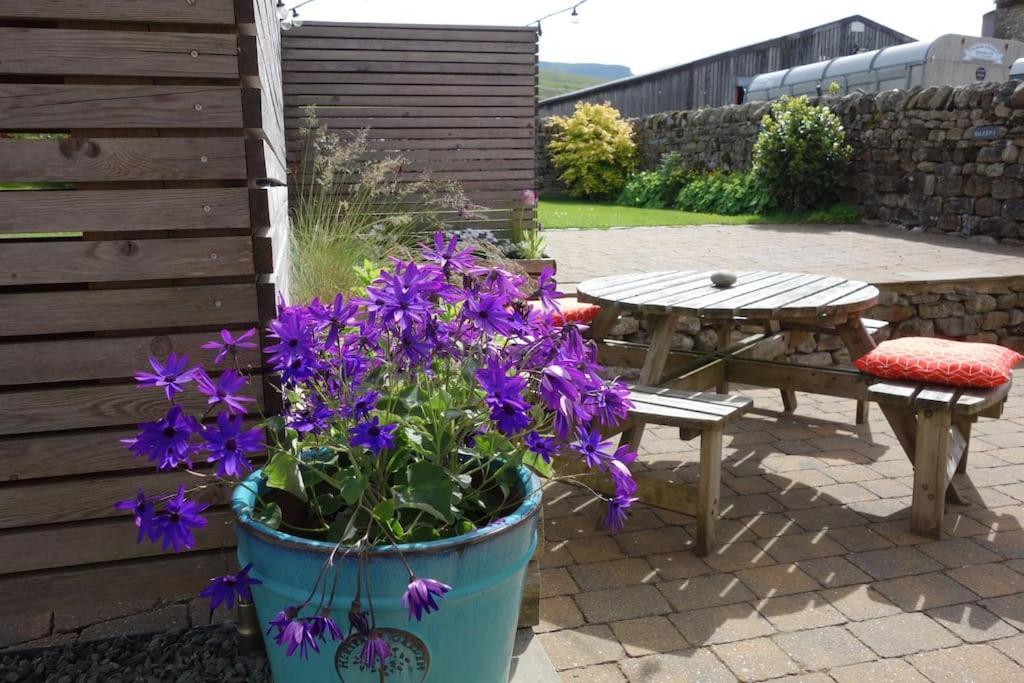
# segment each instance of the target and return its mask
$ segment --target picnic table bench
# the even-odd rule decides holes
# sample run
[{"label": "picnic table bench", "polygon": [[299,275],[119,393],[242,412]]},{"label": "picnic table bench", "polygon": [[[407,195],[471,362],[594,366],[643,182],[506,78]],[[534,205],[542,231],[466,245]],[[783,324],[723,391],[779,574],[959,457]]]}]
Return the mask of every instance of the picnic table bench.
[{"label": "picnic table bench", "polygon": [[[950,482],[953,472],[965,466],[971,423],[979,417],[997,416],[1010,387],[987,391],[966,391],[924,384],[883,383],[854,369],[801,366],[780,360],[788,354],[790,334],[798,330],[838,335],[854,360],[875,347],[873,335],[886,327],[884,322],[865,319],[861,314],[878,302],[879,290],[868,283],[828,276],[764,271],[741,272],[733,286],[721,289],[710,283],[711,272],[668,271],[614,276],[582,282],[577,288],[577,299],[602,307],[589,329],[605,365],[641,368],[638,383],[631,394],[638,407],[622,428],[621,442],[638,448],[646,422],[679,426],[682,439],[701,435],[701,480],[695,495],[671,480],[651,477],[639,482],[639,497],[649,503],[698,517],[698,550],[706,553],[714,542],[714,525],[720,481],[720,427],[672,412],[669,400],[709,402],[727,414],[720,426],[749,408],[751,399],[728,391],[731,382],[780,389],[786,410],[796,407],[796,390],[857,400],[857,423],[866,422],[868,402],[877,402],[915,468],[911,523],[912,531],[931,536],[940,535],[945,499],[960,500]],[[677,320],[686,314],[718,328],[718,348],[709,354],[671,348]],[[619,316],[626,311],[648,317],[648,345],[605,340]],[[764,332],[731,341],[735,323],[761,327]],[[702,494],[709,504],[699,505]]]}]

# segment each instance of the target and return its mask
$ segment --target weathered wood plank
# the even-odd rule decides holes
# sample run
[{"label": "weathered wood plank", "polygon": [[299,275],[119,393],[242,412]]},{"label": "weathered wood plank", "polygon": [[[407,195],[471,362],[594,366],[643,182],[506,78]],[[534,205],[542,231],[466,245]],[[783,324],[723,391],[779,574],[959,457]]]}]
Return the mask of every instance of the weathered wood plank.
[{"label": "weathered wood plank", "polygon": [[[158,419],[168,411],[169,405],[163,392],[150,387],[141,387],[134,382],[120,384],[109,384],[68,388],[18,389],[0,393],[0,435],[13,435],[73,429],[89,429],[102,427],[131,425]],[[208,407],[206,397],[191,389],[176,397],[179,405],[200,416]],[[257,376],[250,380],[244,395],[255,397],[258,401],[247,405],[257,406],[262,398],[262,381]]]},{"label": "weathered wood plank", "polygon": [[296,69],[305,62],[348,62],[377,61],[385,63],[421,63],[427,60],[448,64],[527,65],[534,65],[537,57],[531,52],[478,52],[456,51],[427,51],[411,49],[393,49],[384,51],[352,49],[299,49],[289,42],[284,45],[282,59]]},{"label": "weathered wood plank", "polygon": [[707,556],[717,544],[717,524],[721,486],[722,429],[708,429],[701,433],[698,489],[696,555]]},{"label": "weathered wood plank", "polygon": [[[494,120],[491,127],[482,128],[444,127],[420,128],[403,126],[389,127],[373,126],[373,138],[388,140],[390,145],[409,140],[422,140],[431,144],[454,140],[461,142],[469,140],[478,140],[491,141],[502,140],[505,146],[507,140],[516,140],[520,138],[534,138],[534,130],[527,128],[501,127],[505,125],[504,120]],[[364,127],[352,125],[347,127],[335,127],[333,131],[342,135],[344,140],[346,135],[350,136]],[[287,124],[289,132],[298,126],[302,121],[294,117]],[[300,140],[297,134],[289,133],[289,140]]]},{"label": "weathered wood plank", "polygon": [[0,191],[0,233],[81,231],[86,232],[105,232],[182,230],[195,231],[210,229],[249,227],[248,192],[245,188],[205,188],[189,189],[74,191]]},{"label": "weathered wood plank", "polygon": [[144,240],[19,242],[6,244],[0,251],[0,287],[29,285],[150,280],[182,278],[217,277],[255,275],[252,240],[248,236],[192,239],[148,239]]},{"label": "weathered wood plank", "polygon": [[329,122],[336,119],[393,117],[398,118],[450,117],[494,117],[525,118],[533,120],[535,109],[530,99],[523,98],[511,105],[488,106],[468,98],[462,103],[454,105],[434,104],[425,98],[418,98],[418,103],[387,104],[373,102],[373,98],[369,98],[369,103],[348,102],[346,97],[309,97],[308,99],[321,101],[294,105],[300,107],[316,104],[318,118]]},{"label": "weathered wood plank", "polygon": [[420,40],[401,37],[381,38],[365,36],[342,38],[337,34],[326,37],[295,35],[289,34],[283,42],[288,50],[300,53],[307,51],[347,52],[352,51],[413,51],[434,53],[433,58],[445,61],[440,55],[447,53],[487,53],[524,54],[533,55],[536,51],[535,45],[526,41],[516,41],[448,40],[444,39]]},{"label": "weathered wood plank", "polygon": [[[0,344],[0,386],[8,386],[105,379],[130,379],[136,371],[149,369],[148,359],[151,355],[162,359],[170,353],[185,354],[197,365],[212,369],[216,351],[201,348],[202,344],[212,340],[220,340],[219,333],[207,332],[74,339],[40,340]],[[242,349],[239,355],[239,364],[242,368],[257,367],[262,363],[258,349]],[[232,367],[230,357],[225,362],[227,367]]]},{"label": "weathered wood plank", "polygon": [[380,73],[351,71],[343,72],[327,72],[305,71],[289,72],[284,73],[286,89],[290,84],[323,84],[340,87],[353,84],[364,84],[387,88],[394,93],[397,85],[406,86],[412,85],[423,86],[437,85],[461,88],[474,86],[531,88],[536,91],[536,71],[519,75],[441,73],[443,74],[419,73]]},{"label": "weathered wood plank", "polygon": [[[133,497],[139,487],[151,494],[175,493],[181,483],[190,488],[202,482],[199,477],[180,470],[160,473],[137,473],[64,480],[53,480],[5,486],[5,495],[0,498],[0,528],[4,529],[117,517],[124,518],[130,517],[130,512],[114,509],[113,504],[117,501]],[[230,494],[226,487],[213,486],[200,494],[203,502],[218,504],[227,502]],[[132,534],[131,522],[127,520],[126,533]]]},{"label": "weathered wood plank", "polygon": [[[0,556],[0,575],[7,574],[165,555],[159,544],[144,539],[142,543],[136,543],[135,527],[128,519],[110,519],[85,522],[80,524],[39,527],[0,532],[0,545],[6,549]],[[196,534],[194,551],[234,547],[233,514],[227,510],[215,510],[205,514],[209,522],[207,528]]]},{"label": "weathered wood plank", "polygon": [[966,389],[962,390],[954,407],[954,413],[961,415],[974,415],[979,414],[995,406],[1001,406],[1006,400],[1012,385],[1012,381],[991,389]]},{"label": "weathered wood plank", "polygon": [[946,472],[947,457],[950,447],[950,412],[946,410],[929,410],[918,412],[914,468],[913,495],[911,509],[911,530],[916,533],[936,539],[941,539],[946,490],[948,483]]},{"label": "weathered wood plank", "polygon": [[215,78],[238,78],[237,36],[231,34],[154,32],[5,27],[0,27],[0,43],[4,51],[4,59],[0,61],[0,74],[125,76]]},{"label": "weathered wood plank", "polygon": [[5,162],[0,167],[0,182],[74,182],[237,179],[245,178],[245,147],[242,138],[205,137],[201,138],[136,138],[0,139],[0,156]]},{"label": "weathered wood plank", "polygon": [[0,18],[6,19],[55,20],[75,20],[113,22],[138,22],[207,25],[231,25],[235,23],[234,0],[202,0],[198,1],[176,0],[108,0],[97,2],[90,0],[33,0],[29,2],[6,2],[0,10]]},{"label": "weathered wood plank", "polygon": [[24,335],[54,334],[93,331],[112,331],[211,325],[225,326],[250,324],[258,320],[254,285],[242,284],[114,290],[39,292],[0,295],[0,337]]},{"label": "weathered wood plank", "polygon": [[704,392],[685,392],[661,387],[631,386],[629,398],[636,403],[652,406],[674,407],[717,416],[731,416],[745,412],[754,404],[751,398],[739,395]]},{"label": "weathered wood plank", "polygon": [[536,43],[536,31],[531,27],[516,27],[474,26],[453,25],[449,26],[437,25],[308,22],[301,27],[292,29],[286,36],[285,41],[324,37],[336,39],[357,39],[362,38],[441,41],[486,41]]},{"label": "weathered wood plank", "polygon": [[429,61],[396,61],[367,59],[360,61],[318,60],[320,61],[286,59],[283,64],[286,81],[294,80],[287,74],[308,71],[326,73],[344,73],[349,72],[383,74],[472,74],[516,76],[535,76],[537,68],[533,62],[520,64],[462,62],[456,63]]},{"label": "weathered wood plank", "polygon": [[[445,115],[441,117],[419,117],[396,114],[391,116],[383,115],[372,116],[362,115],[345,116],[339,109],[320,116],[320,121],[330,128],[348,130],[353,129],[370,128],[375,136],[379,134],[379,129],[456,129],[471,128],[534,129],[536,120],[531,114],[521,114],[514,116],[502,116]],[[295,126],[302,123],[303,117],[286,114],[286,126]]]},{"label": "weathered wood plank", "polygon": [[533,101],[537,90],[531,85],[444,85],[440,84],[424,85],[405,85],[399,90],[393,85],[350,83],[285,83],[283,89],[286,104],[293,105],[318,104],[322,102],[321,98],[346,96],[359,103],[378,104],[415,103],[410,101],[416,99],[448,105],[474,98],[480,98],[479,104],[513,104],[525,99]]},{"label": "weathered wood plank", "polygon": [[24,131],[79,128],[240,128],[242,123],[241,95],[237,87],[199,85],[191,86],[10,84],[0,84],[0,128]]},{"label": "weathered wood plank", "polygon": [[194,596],[208,583],[209,578],[222,575],[234,564],[233,553],[210,551],[202,553],[188,553],[178,556],[166,556],[79,568],[13,575],[0,579],[0,594],[5,595],[5,607],[24,617],[53,613],[54,628],[61,631],[73,630],[95,622],[152,609],[161,601]]}]

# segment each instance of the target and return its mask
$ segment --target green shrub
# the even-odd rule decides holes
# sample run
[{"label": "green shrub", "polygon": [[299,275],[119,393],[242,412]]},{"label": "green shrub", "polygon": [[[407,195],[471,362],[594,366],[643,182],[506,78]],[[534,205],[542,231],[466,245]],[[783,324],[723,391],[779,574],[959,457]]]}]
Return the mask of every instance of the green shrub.
[{"label": "green shrub", "polygon": [[660,192],[659,196],[660,206],[671,206],[675,201],[681,189],[695,177],[695,171],[685,166],[681,155],[677,152],[671,152],[663,155],[657,170],[660,186]]},{"label": "green shrub", "polygon": [[710,172],[693,176],[679,191],[675,201],[676,208],[691,212],[731,215],[756,214],[764,212],[769,205],[769,198],[751,173],[732,173]]},{"label": "green shrub", "polygon": [[760,132],[753,151],[754,174],[776,206],[785,210],[811,209],[829,206],[841,198],[846,168],[853,150],[845,141],[845,133],[839,117],[825,106],[812,106],[805,96],[794,98],[784,97],[773,104],[769,113],[762,119]]},{"label": "green shrub", "polygon": [[665,204],[661,199],[662,182],[661,177],[657,171],[642,171],[631,175],[619,196],[616,203],[626,206],[653,208],[662,208]]},{"label": "green shrub", "polygon": [[578,102],[571,117],[551,117],[558,130],[548,147],[552,155],[552,161],[569,195],[575,197],[614,198],[621,192],[635,164],[635,145],[632,139],[632,127],[611,105]]}]

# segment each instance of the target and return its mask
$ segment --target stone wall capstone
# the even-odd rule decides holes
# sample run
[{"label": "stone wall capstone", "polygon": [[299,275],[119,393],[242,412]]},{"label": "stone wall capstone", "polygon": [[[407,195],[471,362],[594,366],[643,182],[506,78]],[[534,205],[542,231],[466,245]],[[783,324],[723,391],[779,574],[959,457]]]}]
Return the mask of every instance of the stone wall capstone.
[{"label": "stone wall capstone", "polygon": [[[1024,243],[1024,84],[1010,83],[956,87],[940,86],[810,99],[824,103],[839,115],[856,154],[847,174],[848,201],[859,207],[865,220],[964,236],[988,242]],[[727,171],[748,170],[761,119],[768,112],[769,103],[757,102],[718,108],[661,113],[632,120],[641,168],[654,168],[664,153],[676,151],[692,168]],[[561,189],[546,146],[556,130],[549,118],[538,126],[538,181],[542,192],[557,193]]]}]

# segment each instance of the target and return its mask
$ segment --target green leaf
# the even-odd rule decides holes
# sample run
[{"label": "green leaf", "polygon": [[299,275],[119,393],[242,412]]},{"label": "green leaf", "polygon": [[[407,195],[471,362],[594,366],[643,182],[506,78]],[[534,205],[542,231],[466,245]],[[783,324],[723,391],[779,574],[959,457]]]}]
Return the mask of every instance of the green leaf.
[{"label": "green leaf", "polygon": [[457,529],[459,534],[466,534],[476,530],[476,526],[472,523],[467,520],[462,520],[457,524]]},{"label": "green leaf", "polygon": [[401,507],[419,509],[447,523],[451,523],[454,519],[451,511],[453,488],[453,483],[447,471],[442,467],[426,462],[415,462],[406,469],[407,486],[395,487],[396,496]]},{"label": "green leaf", "polygon": [[343,482],[340,492],[346,503],[353,505],[357,503],[365,491],[368,485],[368,481],[365,475],[359,476],[349,475]]},{"label": "green leaf", "polygon": [[307,497],[298,461],[289,454],[282,452],[278,452],[272,456],[263,469],[267,479],[267,486],[286,491],[306,502]]},{"label": "green leaf", "polygon": [[552,465],[536,454],[531,451],[525,454],[522,460],[522,464],[528,467],[538,475],[543,478],[550,478],[554,476],[554,470]]},{"label": "green leaf", "polygon": [[253,516],[253,520],[274,529],[279,529],[282,518],[282,512],[280,507],[277,503],[271,502],[254,511]]},{"label": "green leaf", "polygon": [[396,505],[395,500],[391,499],[381,500],[373,509],[372,515],[381,525],[389,525],[394,516]]}]

